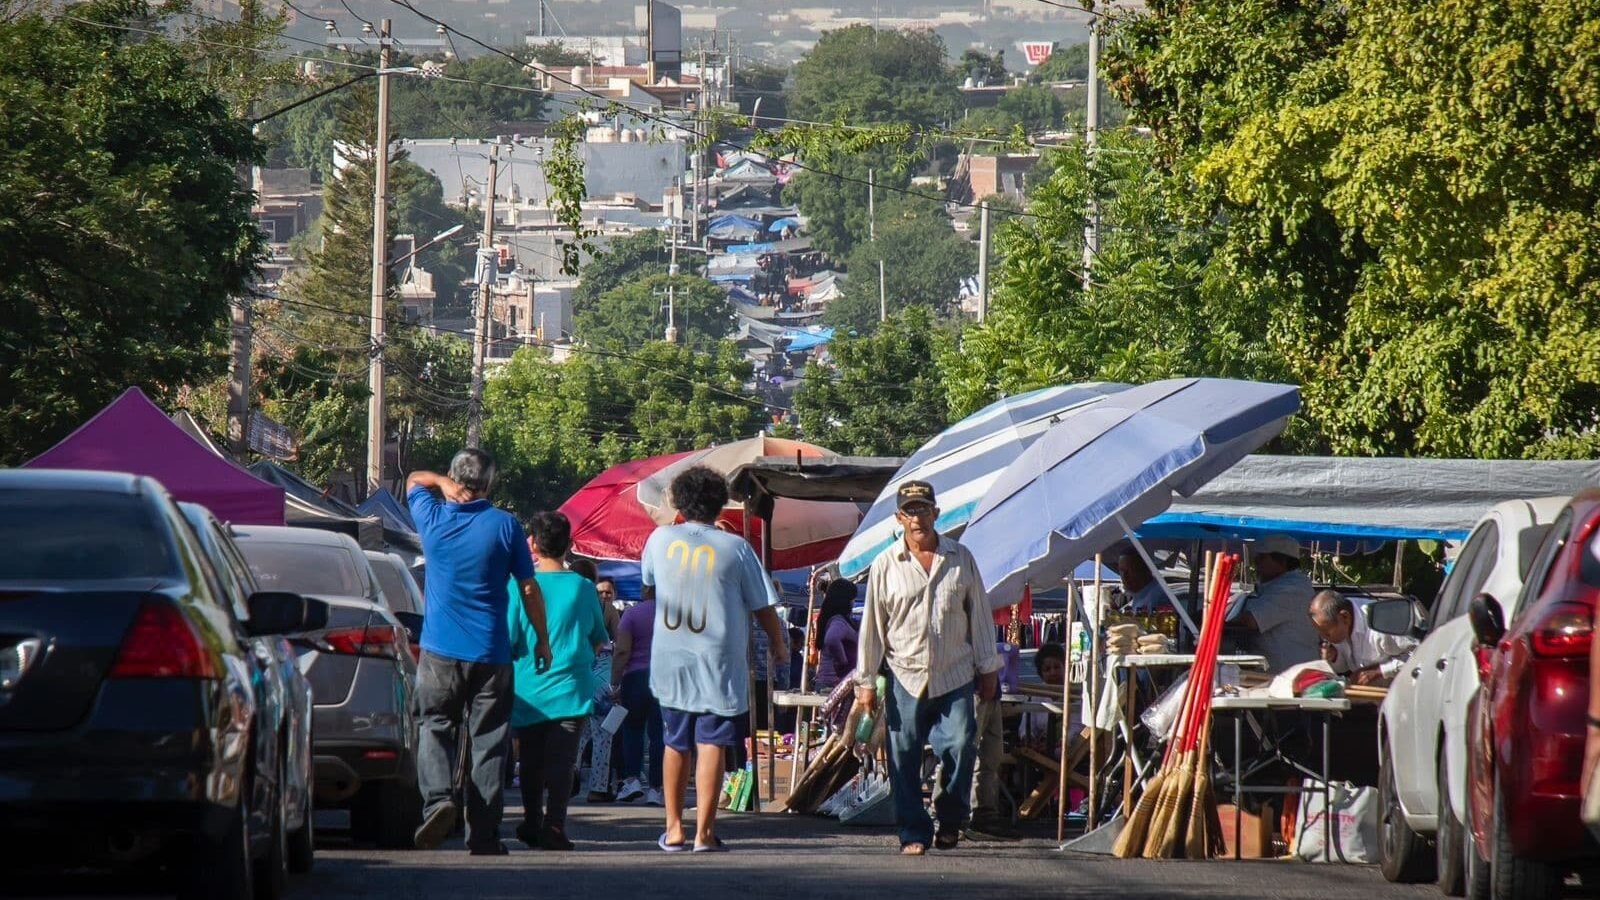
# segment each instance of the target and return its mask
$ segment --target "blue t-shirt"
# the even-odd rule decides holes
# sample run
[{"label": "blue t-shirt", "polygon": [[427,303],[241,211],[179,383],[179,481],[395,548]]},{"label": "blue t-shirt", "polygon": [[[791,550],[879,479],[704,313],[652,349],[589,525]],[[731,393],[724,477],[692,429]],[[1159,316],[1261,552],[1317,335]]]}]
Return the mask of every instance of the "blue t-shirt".
[{"label": "blue t-shirt", "polygon": [[595,584],[576,572],[540,572],[535,576],[543,595],[552,661],[548,669],[539,673],[533,653],[538,637],[527,617],[516,581],[508,582],[508,624],[514,658],[514,699],[511,718],[512,727],[520,728],[548,721],[587,717],[593,713],[597,679],[594,671],[595,647],[609,639]]},{"label": "blue t-shirt", "polygon": [[650,660],[650,688],[662,706],[686,712],[736,716],[749,710],[749,646],[752,612],[778,604],[771,584],[750,545],[741,538],[704,524],[692,523],[657,528],[648,540],[641,557],[641,581],[656,588],[656,614]]},{"label": "blue t-shirt", "polygon": [[506,664],[512,662],[507,624],[507,579],[526,580],[534,578],[533,564],[523,528],[514,517],[483,500],[462,504],[444,502],[423,487],[413,487],[407,494],[408,503],[421,538],[428,571],[425,587],[426,610],[421,645],[426,653],[461,661]]}]

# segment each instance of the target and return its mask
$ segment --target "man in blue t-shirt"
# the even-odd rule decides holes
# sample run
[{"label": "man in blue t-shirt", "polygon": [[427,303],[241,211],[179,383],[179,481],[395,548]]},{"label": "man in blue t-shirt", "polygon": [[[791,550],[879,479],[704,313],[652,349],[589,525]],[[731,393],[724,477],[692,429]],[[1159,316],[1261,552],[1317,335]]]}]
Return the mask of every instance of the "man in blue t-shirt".
[{"label": "man in blue t-shirt", "polygon": [[415,472],[408,479],[407,501],[419,531],[428,568],[425,610],[416,692],[420,729],[417,754],[417,776],[425,814],[414,840],[419,849],[434,849],[449,835],[459,814],[450,792],[463,720],[470,736],[471,758],[466,796],[468,849],[475,855],[504,855],[507,851],[499,838],[513,693],[510,644],[507,622],[507,579],[516,579],[527,616],[537,635],[536,664],[541,671],[551,663],[545,612],[524,530],[513,516],[492,506],[486,498],[494,478],[494,462],[487,453],[470,447],[454,456],[448,477],[429,472]]},{"label": "man in blue t-shirt", "polygon": [[641,556],[641,582],[653,592],[657,604],[650,659],[650,689],[661,705],[664,735],[664,785],[667,830],[658,839],[659,848],[672,853],[690,849],[681,818],[690,773],[689,754],[696,755],[697,821],[692,850],[702,853],[724,849],[715,832],[716,798],[721,790],[725,751],[739,746],[748,731],[750,618],[753,613],[779,659],[788,659],[787,638],[776,611],[777,600],[764,569],[747,541],[717,529],[714,523],[729,499],[725,478],[707,467],[694,466],[675,476],[670,487],[671,502],[686,522],[654,530]]}]

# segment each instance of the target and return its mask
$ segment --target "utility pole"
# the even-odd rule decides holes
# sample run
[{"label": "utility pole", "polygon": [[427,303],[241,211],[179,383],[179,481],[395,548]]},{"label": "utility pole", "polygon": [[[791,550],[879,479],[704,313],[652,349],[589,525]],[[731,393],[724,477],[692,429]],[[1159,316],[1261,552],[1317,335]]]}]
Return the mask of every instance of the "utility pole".
[{"label": "utility pole", "polygon": [[539,0],[539,8],[538,33],[541,38],[546,36],[545,0]]},{"label": "utility pole", "polygon": [[[665,333],[666,342],[676,344],[678,336],[678,330],[675,323],[675,282],[669,282],[668,289],[668,321]],[[679,273],[677,258],[678,243],[677,225],[674,221],[671,230],[669,260],[669,275],[676,277]]]},{"label": "utility pole", "polygon": [[388,244],[386,230],[389,127],[389,69],[391,65],[390,19],[381,19],[379,38],[380,47],[377,129],[374,151],[374,182],[373,227],[370,312],[370,342],[368,432],[366,494],[370,496],[383,487],[386,427],[384,385],[384,350]]},{"label": "utility pole", "polygon": [[480,447],[482,407],[492,291],[495,281],[497,261],[494,245],[494,215],[498,168],[499,145],[495,144],[490,150],[487,188],[484,200],[484,228],[479,247],[479,296],[475,305],[474,341],[467,441],[468,447]]},{"label": "utility pole", "polygon": [[875,240],[875,170],[869,168],[868,186],[869,188],[869,240]]},{"label": "utility pole", "polygon": [[990,224],[990,207],[985,201],[980,208],[980,254],[978,264],[978,308],[977,319],[981,322],[985,320],[988,308],[989,290]]},{"label": "utility pole", "polygon": [[887,317],[886,292],[886,285],[884,261],[880,258],[878,262],[879,285],[880,301],[880,322],[885,321]]},{"label": "utility pole", "polygon": [[654,0],[646,0],[646,6],[647,78],[648,84],[653,86],[656,82],[655,20]]},{"label": "utility pole", "polygon": [[[253,328],[251,298],[239,295],[230,306],[230,342],[231,346],[227,412],[227,442],[229,450],[241,460],[248,448],[251,383],[251,367]],[[256,10],[256,0],[242,0],[240,7],[241,20],[253,44]],[[245,164],[238,167],[242,190],[253,190],[254,165]],[[253,95],[245,110],[247,120],[253,120],[255,113]],[[248,60],[253,69],[255,54],[251,51]]]},{"label": "utility pole", "polygon": [[1091,22],[1090,29],[1086,112],[1086,143],[1091,175],[1091,191],[1085,232],[1083,286],[1085,291],[1090,289],[1093,263],[1099,252],[1100,240],[1100,206],[1093,179],[1100,124],[1100,90],[1098,69],[1101,43],[1101,30],[1097,20]]}]

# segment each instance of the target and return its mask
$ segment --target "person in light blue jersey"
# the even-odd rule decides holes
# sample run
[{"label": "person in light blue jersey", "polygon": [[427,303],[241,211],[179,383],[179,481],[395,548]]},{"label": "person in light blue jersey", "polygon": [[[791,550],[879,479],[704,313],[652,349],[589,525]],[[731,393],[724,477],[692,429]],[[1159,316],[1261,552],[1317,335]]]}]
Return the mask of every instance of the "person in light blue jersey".
[{"label": "person in light blue jersey", "polygon": [[747,541],[718,529],[714,522],[729,499],[725,478],[708,468],[695,465],[677,475],[669,488],[672,503],[686,521],[657,529],[647,541],[641,559],[641,581],[657,600],[648,685],[661,705],[666,749],[664,756],[666,828],[657,845],[669,853],[691,849],[681,818],[690,774],[690,756],[694,754],[698,818],[692,844],[693,852],[713,852],[727,849],[714,830],[726,751],[739,746],[748,733],[750,617],[753,613],[780,659],[788,656],[787,638],[776,611],[777,600],[765,570]]}]

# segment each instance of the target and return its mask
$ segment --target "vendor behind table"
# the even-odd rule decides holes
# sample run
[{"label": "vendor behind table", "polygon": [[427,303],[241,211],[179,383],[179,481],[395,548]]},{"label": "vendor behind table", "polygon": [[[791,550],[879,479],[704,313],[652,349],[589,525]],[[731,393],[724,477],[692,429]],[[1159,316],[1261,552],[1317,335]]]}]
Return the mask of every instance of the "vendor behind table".
[{"label": "vendor behind table", "polygon": [[1372,599],[1348,597],[1335,590],[1323,590],[1315,595],[1308,610],[1309,618],[1322,640],[1321,658],[1330,664],[1335,673],[1345,675],[1353,685],[1387,686],[1400,671],[1418,643],[1414,637],[1382,633],[1371,627],[1368,614]]},{"label": "vendor behind table", "polygon": [[1319,658],[1321,638],[1305,613],[1316,592],[1310,580],[1301,570],[1300,548],[1296,539],[1286,535],[1271,535],[1252,546],[1257,585],[1231,613],[1228,628],[1241,650],[1266,657],[1270,673],[1281,672],[1294,665]]}]

